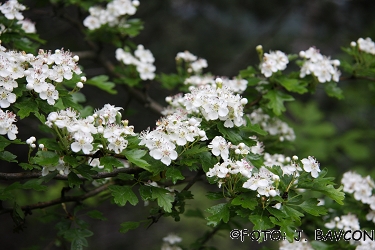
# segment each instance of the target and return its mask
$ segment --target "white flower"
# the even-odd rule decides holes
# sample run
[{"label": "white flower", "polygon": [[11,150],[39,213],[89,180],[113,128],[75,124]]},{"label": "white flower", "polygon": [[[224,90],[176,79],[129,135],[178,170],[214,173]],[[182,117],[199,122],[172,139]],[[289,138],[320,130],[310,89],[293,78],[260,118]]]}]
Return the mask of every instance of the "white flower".
[{"label": "white flower", "polygon": [[150,151],[150,155],[157,160],[161,160],[164,164],[168,166],[170,165],[172,160],[176,160],[178,155],[176,151],[173,149],[175,149],[174,144],[171,148],[171,146],[164,146],[160,148],[156,148]]},{"label": "white flower", "polygon": [[24,18],[21,12],[19,11],[22,11],[26,9],[26,6],[23,5],[17,2],[19,1],[16,0],[8,0],[7,2],[1,5],[0,6],[0,11],[4,14],[7,19],[11,20],[15,19],[19,20],[23,20]]},{"label": "white flower", "polygon": [[0,88],[0,107],[3,108],[7,108],[13,103],[16,101],[16,95],[13,93],[1,87]]},{"label": "white flower", "polygon": [[39,94],[40,98],[44,100],[47,100],[47,103],[50,105],[54,105],[57,99],[58,101],[59,97],[59,92],[56,90],[54,85],[47,83],[48,87],[46,91],[41,91]]},{"label": "white flower", "polygon": [[21,25],[22,29],[27,33],[36,33],[36,31],[35,24],[29,20],[19,20],[17,23]]},{"label": "white flower", "polygon": [[263,60],[260,64],[261,73],[265,75],[266,77],[270,77],[272,74],[278,71],[286,70],[286,66],[289,62],[288,57],[283,52],[279,51],[272,51],[269,53],[264,53]]},{"label": "white flower", "polygon": [[141,62],[146,63],[154,63],[155,59],[154,59],[153,55],[150,50],[145,49],[143,45],[138,45],[137,48],[137,50],[135,50],[134,54]]},{"label": "white flower", "polygon": [[122,137],[112,137],[107,140],[111,143],[108,145],[108,149],[113,151],[117,154],[119,154],[127,147],[128,143],[128,141]]},{"label": "white flower", "polygon": [[86,154],[90,154],[93,149],[93,145],[91,144],[93,140],[93,138],[90,133],[77,132],[74,134],[74,138],[76,141],[71,144],[71,148],[73,152],[78,152],[82,150],[83,153]]},{"label": "white flower", "polygon": [[220,155],[223,160],[227,160],[229,157],[229,151],[230,143],[229,143],[221,136],[216,136],[211,142],[208,146],[208,148],[211,148],[211,151],[213,155],[218,156]]},{"label": "white flower", "polygon": [[12,140],[16,139],[16,134],[18,134],[18,130],[17,126],[13,124],[13,123],[17,121],[16,119],[16,115],[11,112],[8,111],[4,112],[4,111],[0,109],[0,134],[3,135],[7,135],[9,140]]},{"label": "white flower", "polygon": [[301,51],[300,54],[301,57],[306,58],[301,68],[300,77],[303,78],[307,75],[313,74],[321,83],[328,82],[332,80],[338,83],[341,72],[337,68],[340,64],[340,60],[331,60],[327,57],[320,54],[319,50],[311,46],[307,51]]},{"label": "white flower", "polygon": [[170,233],[171,234],[167,234],[169,235],[165,237],[164,236],[163,241],[173,245],[174,244],[179,243],[183,240],[181,238],[174,234]]},{"label": "white flower", "polygon": [[151,64],[139,62],[136,67],[138,72],[139,72],[141,80],[151,80],[155,78],[155,73],[154,73],[156,68],[155,66]]},{"label": "white flower", "polygon": [[311,176],[314,178],[317,178],[321,170],[319,168],[320,164],[313,157],[309,156],[307,157],[309,158],[305,158],[301,160],[301,161],[303,165],[303,169],[307,172],[311,172]]},{"label": "white flower", "polygon": [[375,55],[375,44],[372,40],[371,38],[367,37],[366,39],[360,38],[358,39],[357,43],[360,50],[365,52],[368,53]]}]

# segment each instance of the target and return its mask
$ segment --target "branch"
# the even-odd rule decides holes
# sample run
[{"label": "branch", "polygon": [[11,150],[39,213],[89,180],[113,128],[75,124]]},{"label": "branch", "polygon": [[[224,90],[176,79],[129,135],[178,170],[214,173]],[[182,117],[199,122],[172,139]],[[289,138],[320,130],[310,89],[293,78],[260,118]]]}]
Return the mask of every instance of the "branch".
[{"label": "branch", "polygon": [[[86,41],[89,46],[93,51],[100,63],[107,71],[110,76],[116,78],[122,78],[122,75],[116,72],[114,66],[110,60],[102,53],[100,53],[100,46],[96,43],[92,41],[85,37]],[[139,101],[145,105],[145,107],[150,108],[154,112],[159,115],[161,115],[161,112],[165,109],[161,105],[152,99],[146,94],[141,91],[134,88],[127,86],[129,85],[124,85],[131,95],[135,97]],[[76,28],[85,36],[85,31],[86,29],[79,20],[73,18],[69,15],[65,14],[59,15],[68,22],[74,27]],[[93,57],[93,54],[86,51],[85,56]]]},{"label": "branch", "polygon": [[[29,211],[37,209],[41,209],[59,204],[67,202],[80,202],[86,199],[94,196],[106,190],[109,186],[114,184],[113,182],[109,182],[92,190],[82,195],[78,196],[63,196],[57,199],[45,202],[39,202],[35,204],[23,206],[20,208],[24,211]],[[13,211],[13,209],[1,209],[0,214],[3,214],[8,213]]]},{"label": "branch", "polygon": [[[31,172],[9,173],[0,173],[0,180],[20,180],[36,178],[42,177],[42,175],[41,171],[37,172]],[[114,177],[118,175],[120,173],[135,174],[140,172],[144,170],[142,169],[137,167],[134,167],[130,168],[122,168],[116,169],[111,172],[101,172],[95,175],[90,176],[94,179],[102,179],[110,177]],[[68,176],[64,175],[57,174],[53,179],[60,180],[68,180]],[[78,174],[78,178],[82,180],[86,180],[88,179]]]},{"label": "branch", "polygon": [[200,243],[198,250],[205,249],[204,246],[205,243],[209,240],[219,231],[221,226],[222,226],[223,222],[221,220],[214,228],[211,232],[208,232],[201,238]]}]

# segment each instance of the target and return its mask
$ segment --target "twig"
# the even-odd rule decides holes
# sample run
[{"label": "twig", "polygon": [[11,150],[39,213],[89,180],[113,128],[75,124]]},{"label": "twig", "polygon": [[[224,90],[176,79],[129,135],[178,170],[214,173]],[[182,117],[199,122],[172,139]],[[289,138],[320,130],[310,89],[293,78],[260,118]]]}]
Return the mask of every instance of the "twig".
[{"label": "twig", "polygon": [[[113,182],[109,182],[92,190],[82,195],[76,196],[63,196],[57,199],[45,202],[39,202],[35,204],[23,206],[20,208],[24,211],[29,211],[37,209],[41,209],[59,204],[69,202],[80,202],[86,199],[94,196],[106,190],[109,186],[114,184]],[[3,214],[8,213],[13,211],[13,209],[1,209],[0,214]]]},{"label": "twig", "polygon": [[[86,42],[96,55],[96,57],[99,61],[101,65],[105,68],[110,76],[116,78],[122,78],[122,75],[116,72],[114,66],[109,59],[100,52],[100,46],[96,43],[86,38]],[[126,85],[125,86],[127,91],[139,101],[145,105],[145,107],[150,108],[154,112],[159,115],[161,115],[161,112],[165,109],[161,105],[152,99],[147,95],[141,91]],[[74,19],[70,16],[62,13],[61,17],[63,18],[79,30],[83,34],[85,34],[85,28],[82,23]],[[89,57],[94,57],[91,53]]]},{"label": "twig", "polygon": [[[27,179],[38,178],[42,176],[42,175],[41,171],[37,172],[31,172],[9,173],[0,173],[0,180],[22,180]],[[114,177],[121,173],[134,174],[138,173],[142,171],[142,169],[137,167],[132,167],[130,168],[122,168],[116,169],[111,172],[102,172],[95,175],[91,175],[92,180],[93,179],[102,179],[110,177]],[[57,174],[53,179],[60,180],[68,180],[68,176],[64,175]],[[88,179],[80,175],[77,175],[79,179],[83,180],[87,180]]]},{"label": "twig", "polygon": [[218,231],[219,231],[221,226],[223,222],[221,220],[214,228],[213,230],[205,235],[201,241],[198,250],[204,249],[204,244],[212,238],[217,232]]}]

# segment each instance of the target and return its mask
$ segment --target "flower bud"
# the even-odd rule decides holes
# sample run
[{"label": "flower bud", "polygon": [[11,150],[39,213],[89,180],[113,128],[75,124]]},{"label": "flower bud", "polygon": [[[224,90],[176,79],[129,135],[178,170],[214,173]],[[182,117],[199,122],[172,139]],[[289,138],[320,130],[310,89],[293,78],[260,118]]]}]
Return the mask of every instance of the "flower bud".
[{"label": "flower bud", "polygon": [[83,83],[81,82],[77,82],[76,85],[76,87],[81,88],[79,89],[83,88]]},{"label": "flower bud", "polygon": [[140,2],[136,0],[134,0],[133,2],[132,0],[132,5],[136,7],[138,7],[140,4]]}]

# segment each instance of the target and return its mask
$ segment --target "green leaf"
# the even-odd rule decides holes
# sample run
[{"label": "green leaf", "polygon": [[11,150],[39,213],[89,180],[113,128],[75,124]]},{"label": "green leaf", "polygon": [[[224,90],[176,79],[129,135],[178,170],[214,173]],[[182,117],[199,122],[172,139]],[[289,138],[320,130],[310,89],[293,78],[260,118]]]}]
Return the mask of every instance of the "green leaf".
[{"label": "green leaf", "polygon": [[76,167],[80,165],[80,163],[77,159],[76,157],[68,155],[65,155],[63,159],[65,163],[69,165],[69,166]]},{"label": "green leaf", "polygon": [[139,192],[141,197],[144,201],[152,199],[152,193],[151,186],[145,185],[144,186],[140,186],[139,188]]},{"label": "green leaf", "polygon": [[313,198],[310,199],[306,200],[302,203],[298,205],[300,207],[306,212],[312,215],[316,216],[325,215],[327,212],[326,208],[322,206],[318,206],[316,205],[320,202]]},{"label": "green leaf", "polygon": [[97,174],[97,172],[93,170],[92,171],[92,167],[88,165],[81,165],[75,168],[75,170],[82,176],[88,180],[92,181],[94,179],[90,176],[93,175]]},{"label": "green leaf", "polygon": [[138,199],[134,192],[132,190],[131,186],[125,186],[113,185],[109,187],[110,192],[111,191],[113,198],[114,196],[114,201],[117,205],[121,206],[125,206],[127,202],[128,202],[134,206],[138,203]]},{"label": "green leaf", "polygon": [[26,98],[19,102],[15,102],[14,106],[19,109],[17,113],[18,116],[22,119],[30,115],[30,113],[33,113],[38,112],[38,106],[34,99],[32,98]]},{"label": "green leaf", "polygon": [[[248,66],[246,69],[242,70],[240,70],[240,77],[247,79],[248,78],[253,78],[257,71],[252,66]],[[256,78],[258,81],[259,82],[260,80]]]},{"label": "green leaf", "polygon": [[41,179],[31,179],[24,183],[22,186],[23,189],[32,189],[36,191],[45,191],[47,188],[47,186],[43,185],[42,186],[43,180]]},{"label": "green leaf", "polygon": [[116,178],[126,181],[132,180],[134,179],[134,175],[125,173],[119,173],[116,177]]},{"label": "green leaf", "polygon": [[153,199],[157,199],[158,206],[161,207],[168,213],[172,212],[172,204],[174,201],[174,197],[168,190],[161,188],[155,187],[151,187],[152,200]]},{"label": "green leaf", "polygon": [[92,218],[95,219],[102,220],[100,221],[105,221],[108,219],[104,217],[102,212],[101,212],[97,210],[93,210],[88,212],[87,211],[87,215]]},{"label": "green leaf", "polygon": [[78,186],[84,182],[73,172],[70,172],[68,175],[68,181],[69,187],[74,188],[74,186]]},{"label": "green leaf", "polygon": [[223,136],[224,138],[228,140],[234,144],[238,144],[242,142],[243,140],[243,139],[239,133],[238,129],[234,128],[226,128],[223,123],[217,123],[217,127],[219,131]]},{"label": "green leaf", "polygon": [[6,147],[11,144],[12,144],[12,141],[11,141],[7,139],[2,135],[0,137],[0,151],[3,151],[5,147]]},{"label": "green leaf", "polygon": [[202,167],[202,169],[206,172],[208,172],[209,168],[212,168],[217,162],[218,161],[216,157],[212,157],[212,154],[209,152],[204,152],[199,154],[199,162],[201,163]]},{"label": "green leaf", "polygon": [[279,219],[274,217],[270,217],[270,220],[273,224],[281,226],[280,227],[280,231],[284,233],[289,241],[292,241],[295,236],[297,236],[297,233],[295,229],[297,227],[293,225],[296,224],[290,219],[287,218],[283,219]]},{"label": "green leaf", "polygon": [[185,178],[181,173],[181,171],[177,169],[172,167],[173,168],[168,168],[165,174],[166,178],[171,179],[174,185],[179,180],[184,180]]},{"label": "green leaf", "polygon": [[298,183],[298,188],[302,188],[314,190],[319,192],[329,197],[338,203],[338,204],[343,205],[343,201],[345,197],[345,193],[343,191],[342,193],[343,186],[340,186],[340,187],[336,189],[332,184],[336,184],[331,181],[335,178],[331,177],[323,177],[328,173],[327,169],[323,169],[319,174],[318,178],[312,180],[308,179],[310,178],[302,179],[300,183]]},{"label": "green leaf", "polygon": [[287,204],[284,204],[281,208],[281,210],[287,214],[292,220],[299,222],[301,221],[301,217],[305,216],[304,215],[304,214],[293,208]]},{"label": "green leaf", "polygon": [[3,160],[9,162],[17,162],[17,160],[14,160],[18,157],[17,156],[7,151],[3,151],[1,152],[0,153],[0,160]]},{"label": "green leaf", "polygon": [[38,151],[36,155],[37,156],[33,158],[33,162],[41,166],[54,166],[58,165],[59,161],[59,155],[54,152],[50,151]]},{"label": "green leaf", "polygon": [[253,230],[264,230],[269,229],[274,227],[274,223],[271,222],[270,218],[265,215],[259,215],[255,214],[249,216],[249,220],[254,224]]},{"label": "green leaf", "polygon": [[208,223],[207,222],[208,225],[217,226],[217,224],[221,221],[225,222],[226,224],[229,220],[230,216],[230,208],[229,210],[230,205],[227,203],[221,203],[216,205],[215,205],[207,209],[207,212],[211,213],[212,215],[207,217]]},{"label": "green leaf", "polygon": [[248,116],[245,116],[246,122],[246,126],[242,127],[241,126],[241,131],[252,132],[254,132],[260,135],[264,136],[268,134],[268,133],[261,128],[259,124],[251,124],[250,120]]},{"label": "green leaf", "polygon": [[125,233],[129,231],[129,230],[133,230],[139,227],[140,223],[141,222],[123,222],[125,223],[121,223],[120,226],[121,226],[120,231],[121,233]]},{"label": "green leaf", "polygon": [[244,208],[247,208],[251,210],[255,209],[255,208],[258,204],[258,203],[253,193],[247,192],[248,193],[243,193],[234,198],[231,203],[233,205],[240,205]]},{"label": "green leaf", "polygon": [[106,75],[99,75],[87,80],[85,84],[86,84],[98,87],[100,89],[105,91],[110,94],[117,94],[117,90],[114,89],[115,85],[115,83],[108,81],[109,77]]},{"label": "green leaf", "polygon": [[121,161],[116,158],[112,156],[105,156],[100,158],[100,165],[104,166],[105,169],[111,171],[113,170],[113,167],[123,167],[124,165]]},{"label": "green leaf", "polygon": [[337,83],[335,82],[328,82],[324,84],[324,86],[325,90],[328,96],[334,97],[338,99],[343,99],[344,97],[343,92],[341,88],[337,87]]},{"label": "green leaf", "polygon": [[267,103],[267,107],[273,111],[276,115],[282,115],[280,114],[286,110],[286,109],[284,105],[284,102],[289,101],[293,101],[294,99],[293,97],[280,91],[274,90],[269,90],[263,97],[265,98],[263,99],[267,99],[270,101]]},{"label": "green leaf", "polygon": [[87,247],[88,245],[86,238],[92,236],[93,234],[94,233],[87,229],[76,228],[72,228],[70,229],[69,229],[64,232],[64,236],[67,240],[71,241],[71,250],[82,250],[84,246]]},{"label": "green leaf", "polygon": [[20,163],[18,164],[21,168],[22,166],[22,169],[27,170],[33,170],[34,168],[39,169],[41,168],[39,166],[26,163]]},{"label": "green leaf", "polygon": [[299,80],[300,79],[293,79],[287,78],[283,76],[284,77],[281,77],[277,78],[277,81],[286,89],[291,92],[295,92],[301,94],[308,92],[308,89],[306,88],[308,84],[307,82]]},{"label": "green leaf", "polygon": [[190,148],[185,151],[184,151],[183,155],[185,156],[189,156],[197,154],[208,151],[208,148],[207,147],[203,147],[200,145],[194,145],[194,146]]},{"label": "green leaf", "polygon": [[128,160],[135,165],[149,171],[151,170],[148,168],[150,165],[148,162],[141,158],[148,152],[145,150],[137,149],[133,149],[131,150],[125,150],[123,153]]}]

